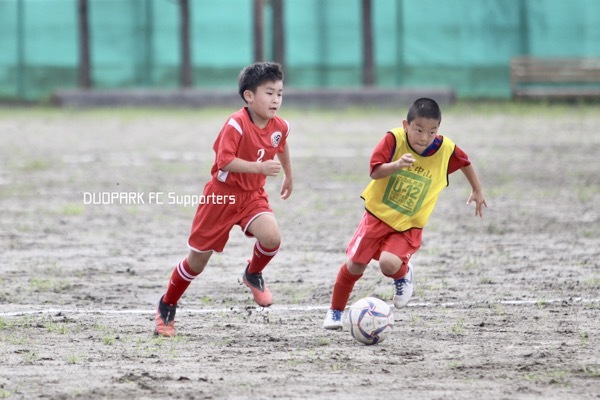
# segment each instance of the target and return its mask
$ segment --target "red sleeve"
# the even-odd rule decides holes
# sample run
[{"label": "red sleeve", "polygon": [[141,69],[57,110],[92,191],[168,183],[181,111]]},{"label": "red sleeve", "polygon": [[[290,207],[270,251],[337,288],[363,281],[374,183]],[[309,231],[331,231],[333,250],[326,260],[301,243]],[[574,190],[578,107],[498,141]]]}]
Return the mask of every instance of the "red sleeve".
[{"label": "red sleeve", "polygon": [[388,132],[381,140],[375,148],[371,156],[370,163],[370,173],[374,173],[373,172],[376,166],[386,163],[391,162],[396,146],[396,140],[394,136],[391,132]]},{"label": "red sleeve", "polygon": [[467,154],[461,149],[455,145],[455,149],[449,160],[448,175],[458,170],[471,164]]},{"label": "red sleeve", "polygon": [[218,169],[221,169],[230,163],[236,156],[239,143],[241,139],[241,134],[232,126],[227,123],[223,128],[213,147],[216,155],[216,164]]}]

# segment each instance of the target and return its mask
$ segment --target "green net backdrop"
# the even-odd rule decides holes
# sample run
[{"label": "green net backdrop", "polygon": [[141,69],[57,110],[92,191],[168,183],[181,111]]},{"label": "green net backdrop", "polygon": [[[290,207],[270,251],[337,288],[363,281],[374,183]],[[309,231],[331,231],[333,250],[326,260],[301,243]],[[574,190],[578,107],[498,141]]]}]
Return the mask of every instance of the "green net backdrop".
[{"label": "green net backdrop", "polygon": [[[511,58],[518,55],[557,57],[600,57],[600,0],[372,0],[372,16],[376,87],[412,87],[445,86],[454,88],[459,98],[510,98],[509,63]],[[179,84],[180,53],[179,34],[179,5],[177,0],[88,0],[93,87],[98,88],[176,88]],[[77,88],[78,40],[76,0],[0,0],[0,98],[43,99],[56,89]],[[283,0],[284,16],[286,86],[302,88],[361,87],[362,80],[361,0]],[[253,60],[253,0],[190,0],[193,79],[195,88],[235,88],[238,71]],[[272,59],[273,38],[272,3],[265,0],[264,17],[264,38],[265,58]]]}]

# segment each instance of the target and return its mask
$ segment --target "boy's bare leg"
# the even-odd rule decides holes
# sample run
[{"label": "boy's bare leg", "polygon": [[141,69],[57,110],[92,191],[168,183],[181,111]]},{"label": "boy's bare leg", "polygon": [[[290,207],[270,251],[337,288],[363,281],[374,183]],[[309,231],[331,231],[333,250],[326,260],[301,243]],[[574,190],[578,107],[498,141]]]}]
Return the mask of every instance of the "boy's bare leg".
[{"label": "boy's bare leg", "polygon": [[198,274],[202,273],[208,262],[213,253],[213,251],[202,252],[198,252],[191,249],[188,254],[188,258],[187,258],[190,268],[194,273]]},{"label": "boy's bare leg", "polygon": [[273,214],[266,213],[257,217],[252,221],[247,230],[255,237],[263,248],[273,249],[274,248],[278,248],[281,242],[280,230],[275,217]]}]

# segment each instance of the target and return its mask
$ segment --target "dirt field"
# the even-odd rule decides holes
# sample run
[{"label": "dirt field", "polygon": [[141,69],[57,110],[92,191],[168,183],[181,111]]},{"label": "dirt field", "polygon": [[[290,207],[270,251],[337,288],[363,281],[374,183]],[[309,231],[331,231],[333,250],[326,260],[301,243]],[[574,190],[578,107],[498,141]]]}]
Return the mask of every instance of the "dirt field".
[{"label": "dirt field", "polygon": [[[178,336],[171,340],[152,336],[154,305],[163,292],[172,269],[187,253],[186,242],[195,207],[178,204],[199,193],[209,175],[214,137],[232,110],[188,111],[121,111],[0,110],[0,329],[0,398],[161,399],[273,399],[600,399],[600,115],[596,107],[556,107],[497,105],[460,106],[445,110],[440,132],[450,137],[470,155],[483,182],[489,207],[481,221],[465,203],[470,189],[460,171],[452,176],[425,231],[423,246],[415,257],[416,294],[407,308],[395,312],[396,327],[391,338],[376,346],[359,345],[345,332],[328,332],[321,328],[333,281],[344,258],[345,247],[363,212],[360,192],[368,182],[368,160],[372,149],[387,129],[400,125],[406,111],[320,111],[284,109],[279,113],[293,124],[290,142],[295,173],[294,193],[288,201],[278,199],[280,178],[269,179],[268,192],[283,233],[283,248],[264,273],[276,302],[270,310],[257,309],[240,277],[253,243],[235,229],[225,252],[217,256],[183,296],[177,316]],[[373,264],[355,288],[351,301],[370,294],[391,301],[392,285]],[[131,193],[145,204],[85,204],[91,195],[103,193]]]}]

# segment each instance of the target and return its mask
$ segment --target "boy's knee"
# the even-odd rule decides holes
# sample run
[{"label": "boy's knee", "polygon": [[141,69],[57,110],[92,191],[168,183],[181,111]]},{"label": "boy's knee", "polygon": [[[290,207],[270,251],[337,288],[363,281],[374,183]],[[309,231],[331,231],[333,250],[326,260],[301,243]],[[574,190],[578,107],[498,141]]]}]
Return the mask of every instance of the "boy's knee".
[{"label": "boy's knee", "polygon": [[382,272],[385,275],[391,276],[398,272],[398,271],[402,266],[402,261],[399,259],[395,260],[391,259],[380,259],[379,265]]},{"label": "boy's knee", "polygon": [[365,271],[368,265],[366,264],[357,263],[347,259],[346,263],[346,267],[348,271],[351,275],[362,275]]},{"label": "boy's knee", "polygon": [[279,235],[270,235],[260,240],[259,239],[260,246],[267,249],[274,249],[279,248],[279,247],[281,243],[281,236]]}]

